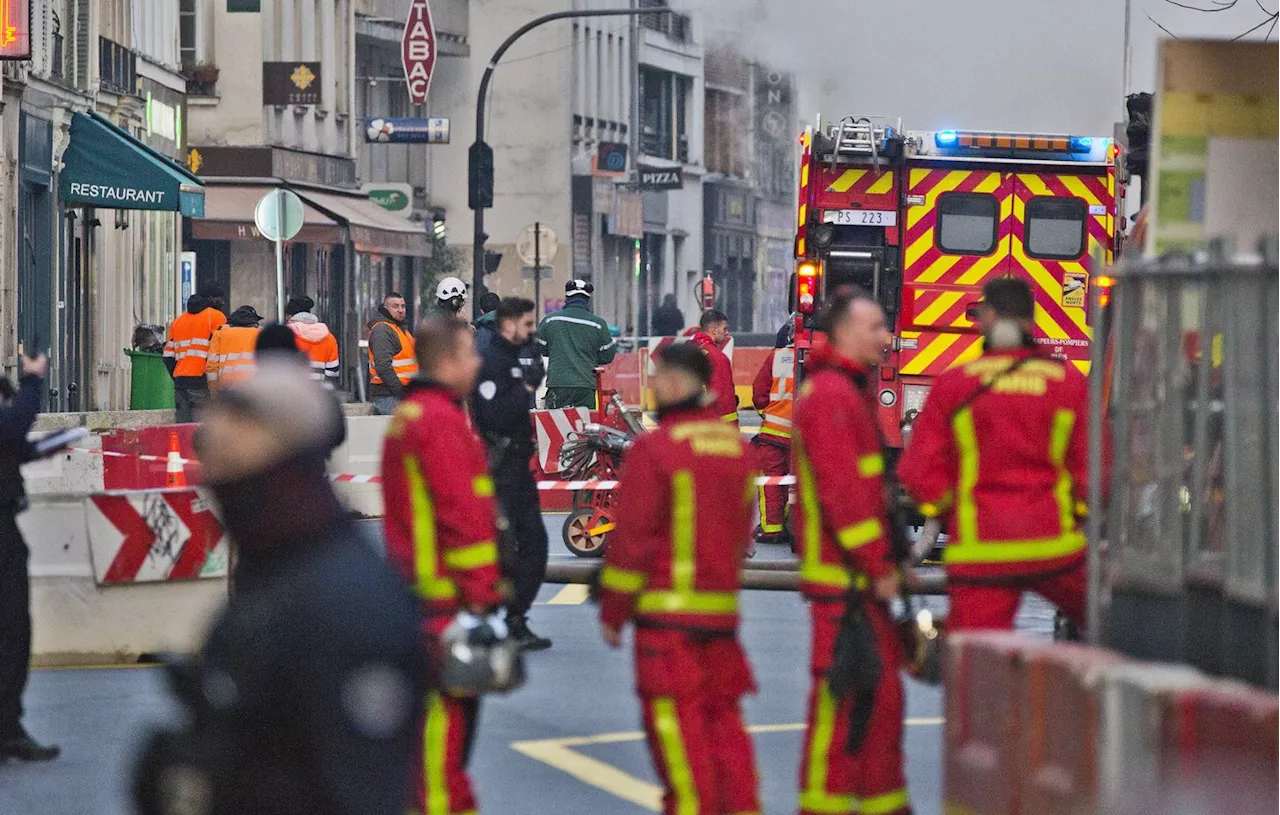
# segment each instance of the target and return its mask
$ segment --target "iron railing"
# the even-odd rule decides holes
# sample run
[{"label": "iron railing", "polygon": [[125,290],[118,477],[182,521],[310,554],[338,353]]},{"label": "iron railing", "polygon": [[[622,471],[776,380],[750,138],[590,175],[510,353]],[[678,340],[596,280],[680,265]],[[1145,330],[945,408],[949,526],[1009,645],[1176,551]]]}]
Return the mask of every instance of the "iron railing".
[{"label": "iron railing", "polygon": [[104,37],[99,37],[99,74],[102,88],[107,91],[125,95],[134,95],[138,93],[137,84],[136,55],[126,47]]}]

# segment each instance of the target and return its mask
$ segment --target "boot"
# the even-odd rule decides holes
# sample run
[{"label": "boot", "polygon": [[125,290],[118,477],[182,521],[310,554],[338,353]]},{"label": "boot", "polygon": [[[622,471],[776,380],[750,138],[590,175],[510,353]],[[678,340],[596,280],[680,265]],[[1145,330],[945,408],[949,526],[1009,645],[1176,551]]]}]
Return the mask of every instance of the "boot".
[{"label": "boot", "polygon": [[538,651],[547,649],[552,646],[552,641],[546,638],[538,636],[529,628],[527,618],[523,616],[515,616],[506,618],[510,637],[521,651]]},{"label": "boot", "polygon": [[18,736],[6,739],[0,743],[0,762],[10,759],[27,762],[37,762],[53,760],[60,755],[60,748],[55,745],[42,745],[34,741],[24,730]]}]

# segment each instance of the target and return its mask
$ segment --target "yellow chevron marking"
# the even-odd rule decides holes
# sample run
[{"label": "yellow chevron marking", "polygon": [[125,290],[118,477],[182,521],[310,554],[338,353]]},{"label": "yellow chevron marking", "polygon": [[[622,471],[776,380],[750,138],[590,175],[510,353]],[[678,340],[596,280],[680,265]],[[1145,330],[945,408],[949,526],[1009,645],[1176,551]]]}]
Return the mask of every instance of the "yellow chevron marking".
[{"label": "yellow chevron marking", "polygon": [[835,181],[826,188],[828,192],[833,192],[842,193],[847,191],[865,175],[869,171],[865,170],[847,170],[840,175]]},{"label": "yellow chevron marking", "polygon": [[800,185],[803,189],[808,186],[809,176],[809,164],[807,160],[802,163],[800,179]]},{"label": "yellow chevron marking", "polygon": [[982,342],[980,337],[973,337],[969,345],[955,360],[948,368],[948,369],[963,365],[973,361],[981,356],[982,348]]},{"label": "yellow chevron marking", "polygon": [[913,375],[923,373],[929,365],[951,346],[962,337],[958,334],[941,334],[934,339],[924,348],[919,350],[916,356],[903,366],[900,372],[905,375]]},{"label": "yellow chevron marking", "polygon": [[976,186],[974,191],[980,193],[993,193],[1001,186],[1001,177],[999,173],[990,173]]},{"label": "yellow chevron marking", "polygon": [[1018,180],[1022,182],[1034,195],[1041,196],[1051,195],[1047,187],[1038,176],[1032,175],[1019,175]]},{"label": "yellow chevron marking", "polygon": [[803,257],[806,253],[805,239],[802,236],[797,243],[797,252],[799,257]]},{"label": "yellow chevron marking", "polygon": [[995,253],[989,256],[980,258],[955,281],[959,285],[975,285],[980,282],[997,266],[1007,257],[1007,251],[998,247]]},{"label": "yellow chevron marking", "polygon": [[916,206],[908,208],[908,227],[912,227],[922,218],[936,207],[937,198],[944,193],[952,191],[971,175],[971,171],[963,170],[956,170],[951,172],[938,184],[927,193],[926,206]]},{"label": "yellow chevron marking", "polygon": [[960,261],[962,256],[956,255],[942,255],[926,269],[915,276],[914,280],[918,283],[931,283],[936,282],[947,272]]},{"label": "yellow chevron marking", "polygon": [[867,190],[868,194],[883,194],[891,192],[893,188],[893,174],[890,172],[884,172]]},{"label": "yellow chevron marking", "polygon": [[923,233],[918,239],[908,246],[904,259],[905,269],[910,270],[932,246],[934,241],[934,230],[931,228]]},{"label": "yellow chevron marking", "polygon": [[1088,360],[1072,360],[1073,364],[1084,374],[1088,374],[1092,363]]},{"label": "yellow chevron marking", "polygon": [[[912,324],[926,326],[932,326],[942,315],[959,302],[964,293],[961,292],[942,292],[939,297],[922,312],[915,316]],[[929,292],[916,292],[916,300],[920,298]]]},{"label": "yellow chevron marking", "polygon": [[807,204],[800,204],[798,210],[798,223],[802,226],[807,223]]}]

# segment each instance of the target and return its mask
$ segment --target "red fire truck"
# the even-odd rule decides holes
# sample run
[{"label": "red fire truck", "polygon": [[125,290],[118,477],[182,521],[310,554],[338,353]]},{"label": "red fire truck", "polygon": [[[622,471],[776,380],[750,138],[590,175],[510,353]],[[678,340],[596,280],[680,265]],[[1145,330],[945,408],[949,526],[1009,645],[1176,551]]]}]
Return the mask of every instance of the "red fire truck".
[{"label": "red fire truck", "polygon": [[899,447],[901,417],[922,406],[932,378],[949,367],[973,359],[981,352],[981,337],[973,320],[984,282],[1012,274],[1029,280],[1037,296],[1035,339],[1053,355],[1087,370],[1090,338],[1087,303],[1095,256],[1107,262],[1115,249],[1118,199],[1116,176],[1118,149],[1109,138],[978,131],[908,132],[898,120],[875,117],[848,117],[824,130],[820,122],[802,134],[795,277],[796,349],[801,374],[806,351],[812,346],[816,314],[824,297],[843,284],[856,284],[874,295],[890,317],[895,338],[879,370],[880,417],[887,439]]}]

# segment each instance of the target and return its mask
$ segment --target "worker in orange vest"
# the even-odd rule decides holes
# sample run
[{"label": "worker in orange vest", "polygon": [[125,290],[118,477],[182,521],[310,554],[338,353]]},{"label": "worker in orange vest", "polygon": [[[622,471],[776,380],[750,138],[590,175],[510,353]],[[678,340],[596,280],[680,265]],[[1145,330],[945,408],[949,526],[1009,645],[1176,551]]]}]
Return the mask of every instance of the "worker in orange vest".
[{"label": "worker in orange vest", "polygon": [[189,297],[186,310],[171,323],[163,353],[164,362],[174,382],[176,422],[187,423],[194,421],[195,415],[208,399],[208,386],[206,368],[210,343],[213,333],[226,322],[226,315],[220,310],[224,305],[224,296],[220,288],[208,287]]},{"label": "worker in orange vest", "polygon": [[246,305],[238,308],[230,315],[226,323],[214,332],[210,342],[206,373],[210,391],[234,385],[249,378],[255,369],[255,350],[262,318],[253,307]]},{"label": "worker in orange vest", "polygon": [[379,318],[372,322],[368,345],[370,393],[376,415],[390,415],[405,392],[405,387],[418,373],[418,364],[415,354],[412,333],[406,328],[407,309],[404,297],[396,292],[390,292],[383,299],[383,303],[378,309]]},{"label": "worker in orange vest", "polygon": [[310,361],[313,378],[321,382],[329,389],[335,388],[340,374],[338,344],[331,330],[312,313],[314,302],[309,296],[291,298],[286,309],[288,327],[294,332],[298,348]]},{"label": "worker in orange vest", "polygon": [[[786,344],[773,350],[761,366],[753,383],[753,405],[761,415],[762,423],[760,431],[751,442],[758,464],[765,476],[784,476],[790,473],[791,447],[791,418],[795,379],[794,329],[780,339]],[[758,486],[760,522],[756,530],[756,540],[760,543],[788,543],[791,538],[786,523],[788,488],[784,486]]]}]

